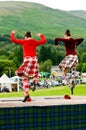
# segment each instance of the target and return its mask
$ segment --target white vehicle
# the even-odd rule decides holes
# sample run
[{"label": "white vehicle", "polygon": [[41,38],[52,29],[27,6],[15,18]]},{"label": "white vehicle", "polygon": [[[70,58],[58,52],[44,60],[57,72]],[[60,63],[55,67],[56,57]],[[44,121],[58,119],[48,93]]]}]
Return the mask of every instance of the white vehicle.
[{"label": "white vehicle", "polygon": [[82,79],[81,77],[82,83],[86,83],[86,77],[83,77]]},{"label": "white vehicle", "polygon": [[86,73],[82,73],[82,79],[81,77],[82,83],[86,83]]}]

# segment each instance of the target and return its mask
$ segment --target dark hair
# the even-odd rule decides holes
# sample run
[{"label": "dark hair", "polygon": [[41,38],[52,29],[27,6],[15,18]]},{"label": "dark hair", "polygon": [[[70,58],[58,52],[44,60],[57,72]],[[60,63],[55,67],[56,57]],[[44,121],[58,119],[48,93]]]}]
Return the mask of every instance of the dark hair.
[{"label": "dark hair", "polygon": [[32,37],[31,32],[29,31],[27,32],[26,32],[25,36],[28,37]]},{"label": "dark hair", "polygon": [[70,30],[68,28],[65,33],[67,36],[71,36]]}]

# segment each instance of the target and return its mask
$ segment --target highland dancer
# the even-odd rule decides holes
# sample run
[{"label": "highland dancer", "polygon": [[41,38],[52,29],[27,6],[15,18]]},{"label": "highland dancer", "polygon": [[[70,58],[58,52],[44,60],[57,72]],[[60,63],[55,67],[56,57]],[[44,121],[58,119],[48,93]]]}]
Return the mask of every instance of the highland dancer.
[{"label": "highland dancer", "polygon": [[17,69],[15,73],[17,73],[15,74],[21,77],[23,77],[23,82],[24,94],[24,98],[23,102],[30,101],[31,101],[30,94],[29,96],[28,88],[30,88],[31,87],[28,80],[29,80],[28,77],[31,76],[32,76],[34,81],[33,80],[34,85],[33,92],[35,89],[36,85],[38,81],[38,73],[39,67],[36,51],[36,49],[38,46],[46,43],[46,39],[44,35],[39,33],[39,34],[36,35],[38,36],[42,39],[38,40],[36,40],[32,38],[31,32],[28,31],[28,33],[27,31],[24,37],[24,39],[19,39],[15,38],[14,34],[15,34],[16,31],[13,30],[10,35],[10,37],[11,41],[17,44],[21,44],[23,49],[23,62],[21,66]]},{"label": "highland dancer", "polygon": [[[58,42],[60,41],[63,42],[66,50],[66,56],[61,62],[58,67],[59,67],[62,72],[62,75],[67,82],[67,83],[70,87],[71,91],[71,94],[73,94],[73,90],[75,85],[74,82],[74,80],[76,76],[76,68],[78,64],[78,58],[76,50],[76,47],[85,39],[81,38],[75,39],[71,37],[71,35],[70,30],[66,30],[65,35],[64,33],[64,38],[55,38],[55,45],[58,46]],[[71,68],[72,71],[70,72],[72,72],[70,77],[66,75],[67,73]],[[73,80],[70,80],[71,79]]]}]

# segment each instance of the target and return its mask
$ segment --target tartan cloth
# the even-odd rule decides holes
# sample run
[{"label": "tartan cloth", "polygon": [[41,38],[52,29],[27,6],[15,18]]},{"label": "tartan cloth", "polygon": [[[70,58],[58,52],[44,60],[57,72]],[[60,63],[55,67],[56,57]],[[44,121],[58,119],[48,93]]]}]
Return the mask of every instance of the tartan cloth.
[{"label": "tartan cloth", "polygon": [[0,130],[86,130],[86,104],[78,104],[74,105],[67,105],[49,106],[30,106],[22,107],[4,108],[0,108]]},{"label": "tartan cloth", "polygon": [[19,68],[19,69],[16,70],[16,75],[22,74],[21,75],[21,76],[25,75],[26,76],[30,76],[38,78],[38,72],[39,66],[37,57],[36,56],[34,57],[26,57],[24,58],[24,62],[22,64]]},{"label": "tartan cloth", "polygon": [[69,55],[65,57],[61,62],[58,67],[63,71],[63,69],[68,68],[76,67],[78,63],[78,56],[76,55]]}]

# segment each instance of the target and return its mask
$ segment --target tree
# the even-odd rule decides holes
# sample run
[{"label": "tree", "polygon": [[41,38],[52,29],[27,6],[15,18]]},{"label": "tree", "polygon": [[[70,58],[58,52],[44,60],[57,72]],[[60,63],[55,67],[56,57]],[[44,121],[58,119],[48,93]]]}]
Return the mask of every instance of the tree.
[{"label": "tree", "polygon": [[43,61],[43,62],[49,59],[51,60],[53,65],[58,65],[64,57],[65,53],[64,55],[64,48],[62,47],[58,48],[55,46],[51,44],[49,44],[41,46],[38,50],[38,55],[39,63]]},{"label": "tree", "polygon": [[50,48],[49,50],[48,45],[42,45],[39,50],[38,53],[38,55],[39,63],[43,61],[43,62],[47,60],[48,58],[49,60],[50,54]]},{"label": "tree", "polygon": [[86,53],[85,52],[81,55],[82,63],[86,63]]},{"label": "tree", "polygon": [[4,73],[9,76],[11,76],[15,75],[15,71],[16,67],[15,63],[11,60],[0,60],[0,76],[4,74]]},{"label": "tree", "polygon": [[77,71],[82,72],[86,72],[86,63],[79,63],[77,67]]},{"label": "tree", "polygon": [[39,70],[44,72],[48,72],[51,73],[51,71],[52,61],[49,59],[44,62],[42,62],[41,61],[40,66]]},{"label": "tree", "polygon": [[23,54],[22,47],[20,45],[16,45],[16,47],[14,51],[14,56],[13,60],[15,63],[17,67],[19,67],[23,60]]},{"label": "tree", "polygon": [[82,67],[82,72],[86,72],[86,63],[84,63]]},{"label": "tree", "polygon": [[77,67],[77,71],[82,72],[83,63],[79,63]]}]

